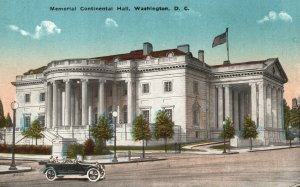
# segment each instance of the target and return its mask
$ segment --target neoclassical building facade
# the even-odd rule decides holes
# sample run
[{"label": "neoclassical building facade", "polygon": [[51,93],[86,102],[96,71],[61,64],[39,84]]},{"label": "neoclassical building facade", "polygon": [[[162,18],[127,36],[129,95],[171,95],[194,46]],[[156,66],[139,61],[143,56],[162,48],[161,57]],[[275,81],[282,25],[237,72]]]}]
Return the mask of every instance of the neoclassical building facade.
[{"label": "neoclassical building facade", "polygon": [[[257,125],[259,136],[255,143],[262,145],[284,142],[283,113],[282,109],[284,84],[288,79],[278,59],[274,58],[265,60],[237,63],[226,63],[218,65],[209,65],[204,59],[204,51],[199,49],[197,57],[192,56],[189,45],[181,45],[176,48],[158,51],[154,51],[151,43],[143,43],[143,49],[123,54],[81,59],[68,59],[51,61],[47,66],[32,70],[16,77],[16,81],[12,83],[16,88],[16,96],[19,107],[17,111],[17,131],[21,132],[28,128],[33,120],[38,119],[45,128],[43,140],[39,140],[39,144],[51,144],[52,140],[58,137],[65,138],[73,138],[81,143],[91,136],[90,130],[97,121],[100,115],[105,115],[112,124],[112,112],[117,110],[117,139],[118,145],[137,145],[141,143],[132,141],[132,122],[137,115],[141,114],[148,120],[152,127],[155,121],[156,113],[160,110],[164,110],[175,123],[174,129],[175,135],[171,142],[190,142],[203,139],[217,139],[222,130],[224,118],[229,117],[233,120],[237,135],[236,140],[236,145],[242,145],[242,139],[239,135],[243,126],[244,117],[249,114]],[[18,135],[16,141],[27,144],[31,141]],[[156,144],[161,142],[152,140],[147,143]]]}]

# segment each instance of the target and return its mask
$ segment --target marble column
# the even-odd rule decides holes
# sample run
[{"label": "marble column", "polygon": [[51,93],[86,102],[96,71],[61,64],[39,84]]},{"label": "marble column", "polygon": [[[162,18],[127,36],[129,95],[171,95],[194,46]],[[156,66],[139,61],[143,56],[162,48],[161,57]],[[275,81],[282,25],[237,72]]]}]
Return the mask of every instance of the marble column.
[{"label": "marble column", "polygon": [[223,122],[224,118],[223,103],[223,87],[221,86],[219,86],[217,87],[218,91],[218,129],[223,129]]},{"label": "marble column", "polygon": [[233,119],[235,130],[239,130],[239,92],[237,90],[233,90],[233,97],[234,95],[233,99],[234,97],[233,104],[233,111],[234,111],[233,115]]},{"label": "marble column", "polygon": [[133,100],[134,102],[133,97],[133,84],[131,80],[128,80],[127,83],[127,113],[128,117],[127,122],[129,124],[131,124],[133,120],[134,107]]},{"label": "marble column", "polygon": [[71,99],[70,98],[71,106],[71,110],[70,108],[71,112],[71,122],[70,126],[74,126],[75,124],[75,89],[74,85],[72,86],[71,87],[71,97],[70,95]]},{"label": "marble column", "polygon": [[231,87],[228,85],[226,85],[224,86],[225,90],[225,112],[224,110],[225,114],[225,120],[228,116],[231,120],[233,119],[232,116],[232,96]]},{"label": "marble column", "polygon": [[262,82],[261,81],[258,85],[259,93],[258,106],[259,114],[258,112],[259,117],[258,126],[259,128],[264,129],[264,128],[266,125],[265,109],[266,109],[265,103],[266,93],[266,85]]},{"label": "marble column", "polygon": [[257,94],[256,83],[252,83],[250,84],[251,88],[251,117],[253,121],[254,121],[256,125],[258,124],[257,119]]},{"label": "marble column", "polygon": [[58,105],[58,88],[57,88],[58,86],[56,81],[53,81],[53,103],[52,101],[53,107],[53,111],[52,109],[53,114],[51,115],[53,115],[52,120],[52,128],[56,128],[58,125],[57,126],[58,119],[57,121]]},{"label": "marble column", "polygon": [[105,88],[104,90],[105,86],[105,80],[99,80],[98,91],[98,118],[102,115],[104,115],[105,111]]},{"label": "marble column", "polygon": [[278,104],[277,111],[278,111],[277,115],[278,119],[277,121],[278,125],[277,128],[282,129],[283,127],[283,97],[282,88],[279,88],[277,91],[277,95],[278,99],[277,100]]},{"label": "marble column", "polygon": [[240,92],[239,96],[240,104],[240,119],[239,130],[240,130],[244,122],[245,116],[245,96],[244,92]]},{"label": "marble column", "polygon": [[47,117],[47,122],[46,126],[47,128],[51,128],[52,126],[52,119],[53,109],[52,111],[53,105],[53,88],[51,83],[50,81],[47,85],[47,106],[46,104],[47,108],[47,114],[46,119]]},{"label": "marble column", "polygon": [[93,117],[92,105],[93,101],[93,92],[94,90],[92,85],[91,85],[89,86],[88,87],[88,91],[89,89],[88,96],[88,125],[92,125]]},{"label": "marble column", "polygon": [[112,103],[113,103],[112,107],[112,111],[117,111],[117,83],[114,81],[112,84]]},{"label": "marble column", "polygon": [[70,126],[71,118],[71,84],[70,80],[65,80],[65,111],[64,109],[65,116],[64,114],[65,118],[65,122],[64,126]]},{"label": "marble column", "polygon": [[272,126],[273,128],[277,128],[277,105],[278,107],[277,100],[277,89],[276,87],[272,87],[272,102],[271,100],[272,104],[272,123],[273,121]]},{"label": "marble column", "polygon": [[57,100],[58,104],[57,109],[57,126],[60,127],[62,126],[62,109],[63,105],[62,96],[62,91],[61,84],[58,84],[57,93],[58,93],[57,96]]},{"label": "marble column", "polygon": [[267,92],[266,96],[267,100],[266,112],[267,122],[267,127],[272,127],[272,111],[271,107],[272,109],[271,98],[272,94],[271,93],[271,85],[268,85],[267,88]]},{"label": "marble column", "polygon": [[75,110],[74,108],[75,112],[74,110],[75,114],[75,118],[74,116],[75,121],[74,122],[75,126],[77,126],[81,125],[81,116],[80,101],[80,92],[81,92],[79,87],[76,87],[75,89],[74,98],[75,96],[74,100]]},{"label": "marble column", "polygon": [[88,92],[87,88],[88,80],[84,79],[81,80],[82,88],[82,98],[81,96],[82,100],[82,124],[80,124],[84,126],[88,125],[88,98],[87,96]]}]

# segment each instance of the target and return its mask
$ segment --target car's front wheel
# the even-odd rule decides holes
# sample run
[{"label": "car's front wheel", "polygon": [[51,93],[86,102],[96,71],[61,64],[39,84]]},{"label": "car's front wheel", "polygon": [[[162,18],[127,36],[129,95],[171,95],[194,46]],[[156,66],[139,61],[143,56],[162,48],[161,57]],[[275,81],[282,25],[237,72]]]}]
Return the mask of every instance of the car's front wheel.
[{"label": "car's front wheel", "polygon": [[47,179],[50,181],[54,181],[56,178],[56,173],[54,169],[48,169],[45,174]]},{"label": "car's front wheel", "polygon": [[88,179],[92,182],[94,182],[98,181],[100,177],[100,173],[98,169],[94,168],[92,168],[87,171],[87,175]]}]

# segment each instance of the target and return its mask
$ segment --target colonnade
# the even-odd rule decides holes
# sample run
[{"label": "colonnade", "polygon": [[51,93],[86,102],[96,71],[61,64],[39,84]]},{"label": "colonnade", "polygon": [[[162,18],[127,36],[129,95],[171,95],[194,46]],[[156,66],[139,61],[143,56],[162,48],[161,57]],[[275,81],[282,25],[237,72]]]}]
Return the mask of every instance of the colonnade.
[{"label": "colonnade", "polygon": [[270,83],[262,82],[252,82],[254,83],[236,84],[217,85],[214,90],[215,92],[211,95],[216,97],[214,102],[215,108],[215,116],[217,119],[215,124],[215,128],[219,129],[223,129],[223,122],[228,116],[232,119],[236,130],[241,130],[241,125],[243,124],[245,116],[250,115],[252,119],[255,123],[260,129],[283,129],[283,88],[279,86]]},{"label": "colonnade", "polygon": [[[116,111],[118,104],[119,100],[118,95],[120,87],[117,86],[118,82],[116,81],[107,81],[102,79],[98,80],[92,79],[68,79],[64,80],[58,80],[47,82],[46,124],[46,128],[58,128],[62,126],[72,127],[73,126],[84,126],[91,125],[93,116],[95,114],[93,111],[93,106],[97,107],[97,116],[104,115],[112,111],[107,111],[106,107],[106,99],[111,96],[106,96],[106,84],[112,84],[112,110]],[[134,84],[132,80],[126,80],[127,88],[127,113],[128,123],[131,123],[133,119],[134,109],[134,98],[133,100],[134,92]],[[92,89],[97,89],[97,99],[94,98],[92,94]],[[89,84],[93,84],[90,87]]]}]

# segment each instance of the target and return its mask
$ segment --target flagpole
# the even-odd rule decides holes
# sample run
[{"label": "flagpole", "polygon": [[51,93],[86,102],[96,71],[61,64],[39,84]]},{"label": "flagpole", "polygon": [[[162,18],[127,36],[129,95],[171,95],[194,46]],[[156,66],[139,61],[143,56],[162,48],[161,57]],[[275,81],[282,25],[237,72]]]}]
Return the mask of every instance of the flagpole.
[{"label": "flagpole", "polygon": [[229,46],[228,33],[228,28],[226,28],[226,37],[227,51],[228,63],[230,63],[229,56]]}]

